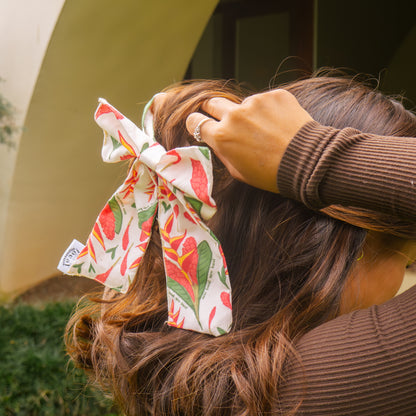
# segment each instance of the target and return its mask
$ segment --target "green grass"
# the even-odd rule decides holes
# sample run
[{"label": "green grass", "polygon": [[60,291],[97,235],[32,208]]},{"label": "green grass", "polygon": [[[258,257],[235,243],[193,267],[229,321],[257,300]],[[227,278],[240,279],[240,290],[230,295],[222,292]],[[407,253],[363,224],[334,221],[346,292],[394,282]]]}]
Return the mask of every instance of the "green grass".
[{"label": "green grass", "polygon": [[97,390],[87,385],[85,373],[68,363],[68,358],[65,353],[63,341],[63,334],[66,323],[73,307],[73,303],[53,303],[38,307],[22,304],[9,307],[0,305],[0,416],[58,416],[62,415],[81,416],[92,416],[96,415],[105,416],[115,415],[110,401],[104,398],[103,394]]}]

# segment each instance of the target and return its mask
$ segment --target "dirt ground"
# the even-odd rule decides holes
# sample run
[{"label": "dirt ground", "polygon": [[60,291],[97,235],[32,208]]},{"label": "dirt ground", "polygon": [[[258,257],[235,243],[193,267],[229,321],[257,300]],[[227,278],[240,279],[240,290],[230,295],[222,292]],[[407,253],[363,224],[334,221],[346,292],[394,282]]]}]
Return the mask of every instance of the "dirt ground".
[{"label": "dirt ground", "polygon": [[60,301],[69,300],[78,300],[82,295],[104,288],[101,284],[91,279],[82,277],[64,276],[61,275],[53,277],[41,282],[24,292],[15,299],[15,302],[35,303]]}]

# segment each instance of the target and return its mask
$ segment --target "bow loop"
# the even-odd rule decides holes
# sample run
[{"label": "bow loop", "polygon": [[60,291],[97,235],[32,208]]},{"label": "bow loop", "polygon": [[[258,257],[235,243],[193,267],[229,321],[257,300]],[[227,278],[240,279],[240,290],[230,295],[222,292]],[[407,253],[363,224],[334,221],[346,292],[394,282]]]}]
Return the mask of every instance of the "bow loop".
[{"label": "bow loop", "polygon": [[102,150],[102,158],[104,162],[114,163],[128,159],[136,158],[147,148],[153,144],[155,140],[146,134],[127,118],[125,117],[104,99],[100,98],[98,107],[95,113],[94,117],[97,123],[104,131],[104,142]]}]

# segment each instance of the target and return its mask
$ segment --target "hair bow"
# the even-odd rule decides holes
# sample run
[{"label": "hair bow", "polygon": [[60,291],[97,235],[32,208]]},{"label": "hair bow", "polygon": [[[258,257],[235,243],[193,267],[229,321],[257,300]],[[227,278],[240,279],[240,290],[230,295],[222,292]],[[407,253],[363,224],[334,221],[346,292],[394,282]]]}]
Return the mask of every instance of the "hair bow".
[{"label": "hair bow", "polygon": [[167,325],[210,334],[217,336],[229,332],[232,321],[230,283],[225,259],[219,241],[202,220],[208,220],[216,211],[216,206],[211,194],[213,180],[211,155],[208,148],[195,146],[179,148],[167,151],[153,137],[153,116],[148,104],[143,116],[143,131],[102,98],[94,115],[96,122],[104,130],[103,161],[112,163],[130,159],[134,159],[126,179],[113,195],[99,215],[85,246],[75,241],[67,250],[61,260],[59,269],[67,274],[85,276],[96,280],[111,288],[125,293],[135,276],[136,271],[149,243],[153,222],[157,218],[161,238],[167,287],[168,311]]}]

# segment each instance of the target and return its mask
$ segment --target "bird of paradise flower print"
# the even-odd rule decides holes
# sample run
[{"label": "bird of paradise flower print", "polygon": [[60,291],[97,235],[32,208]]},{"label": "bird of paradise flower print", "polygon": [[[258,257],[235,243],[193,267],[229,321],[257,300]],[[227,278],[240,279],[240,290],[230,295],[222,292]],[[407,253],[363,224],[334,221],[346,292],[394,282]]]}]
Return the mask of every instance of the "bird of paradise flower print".
[{"label": "bird of paradise flower print", "polygon": [[167,286],[192,309],[199,324],[202,328],[199,318],[199,306],[200,300],[204,292],[206,285],[212,257],[211,249],[206,241],[202,241],[198,246],[194,237],[177,236],[171,237],[171,231],[174,213],[172,213],[166,222],[165,226],[161,231],[161,235],[164,242],[163,246],[165,267],[167,276]]},{"label": "bird of paradise flower print", "polygon": [[173,299],[172,298],[168,313],[169,319],[167,323],[170,326],[178,328],[183,328],[185,318],[184,318],[179,322],[180,311],[181,312],[180,307],[175,313],[175,304]]}]

